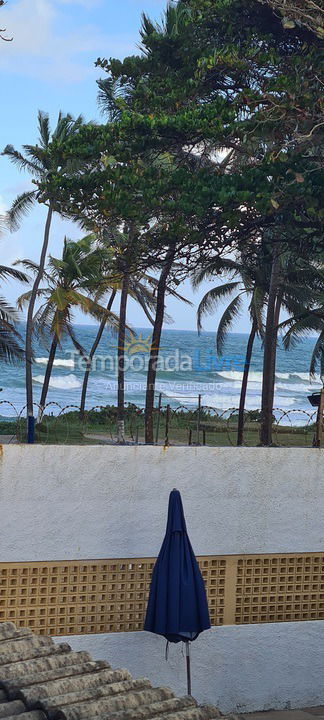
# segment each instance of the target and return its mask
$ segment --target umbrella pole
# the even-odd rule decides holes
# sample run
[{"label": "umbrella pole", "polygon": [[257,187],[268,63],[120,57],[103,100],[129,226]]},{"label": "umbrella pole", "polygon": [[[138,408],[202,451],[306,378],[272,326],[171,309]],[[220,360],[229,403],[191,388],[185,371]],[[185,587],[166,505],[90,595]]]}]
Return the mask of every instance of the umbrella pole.
[{"label": "umbrella pole", "polygon": [[185,641],[186,649],[186,660],[187,680],[187,693],[190,697],[191,695],[191,668],[190,649],[190,645],[189,641]]}]

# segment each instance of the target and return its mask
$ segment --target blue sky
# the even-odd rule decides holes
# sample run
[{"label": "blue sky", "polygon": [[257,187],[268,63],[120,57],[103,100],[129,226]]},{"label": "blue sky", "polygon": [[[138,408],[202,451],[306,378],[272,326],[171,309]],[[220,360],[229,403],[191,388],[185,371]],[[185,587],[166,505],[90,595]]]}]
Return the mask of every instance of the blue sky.
[{"label": "blue sky", "polygon": [[[104,73],[93,66],[97,57],[123,57],[138,51],[140,16],[143,10],[153,18],[159,19],[165,4],[163,0],[51,0],[10,0],[1,11],[1,24],[14,39],[12,43],[0,43],[1,116],[0,127],[0,150],[9,142],[18,148],[24,143],[33,143],[37,140],[36,121],[38,108],[49,112],[53,126],[59,110],[84,115],[86,119],[101,119],[96,103],[97,92],[96,79]],[[0,238],[1,264],[9,264],[19,258],[27,257],[38,260],[44,220],[44,208],[38,206],[23,223],[19,232]],[[31,186],[28,176],[19,172],[6,158],[0,157],[0,212],[10,205],[16,194]],[[56,217],[52,230],[50,251],[55,257],[60,255],[64,234],[76,239],[81,236],[78,227]],[[174,328],[195,329],[195,309],[190,310],[175,300],[169,300],[167,309],[174,319]],[[135,326],[146,326],[147,322],[143,314],[134,304],[130,302],[129,321]],[[23,286],[11,284],[4,289],[6,295],[13,303]],[[194,295],[188,281],[181,291],[196,304],[206,287]],[[247,313],[235,325],[235,331],[246,332],[249,326]],[[219,314],[215,317],[206,320],[205,329],[214,330]],[[77,322],[89,322],[80,315]]]}]

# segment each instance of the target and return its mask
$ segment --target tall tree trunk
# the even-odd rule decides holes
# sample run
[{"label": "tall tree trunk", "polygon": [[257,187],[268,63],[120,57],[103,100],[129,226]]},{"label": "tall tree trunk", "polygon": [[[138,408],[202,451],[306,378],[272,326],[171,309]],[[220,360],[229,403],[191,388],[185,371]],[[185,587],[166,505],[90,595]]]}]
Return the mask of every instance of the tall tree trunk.
[{"label": "tall tree trunk", "polygon": [[241,389],[240,398],[238,418],[237,443],[237,446],[241,446],[243,443],[244,425],[244,414],[246,397],[248,378],[249,373],[254,342],[257,330],[257,322],[255,318],[254,318],[252,323],[252,327],[250,333],[247,346]]},{"label": "tall tree trunk", "polygon": [[273,334],[272,349],[271,364],[269,386],[269,402],[271,405],[273,411],[274,398],[275,382],[276,360],[277,351],[278,335],[280,314],[282,299],[282,295],[283,294],[279,293],[276,299],[274,315],[274,323]]},{"label": "tall tree trunk", "polygon": [[153,430],[153,415],[156,377],[161,335],[163,325],[165,308],[165,297],[168,277],[174,260],[175,252],[175,247],[172,245],[168,251],[166,257],[159,280],[157,288],[157,298],[155,318],[153,329],[147,377],[145,416],[145,442],[152,445],[154,441]]},{"label": "tall tree trunk", "polygon": [[118,348],[118,379],[117,408],[117,442],[121,444],[125,444],[125,427],[124,418],[125,414],[124,409],[125,387],[125,342],[126,320],[126,315],[129,281],[128,273],[124,275],[121,293],[119,319]]},{"label": "tall tree trunk", "polygon": [[[89,377],[91,369],[92,361],[99,344],[107,322],[107,318],[105,316],[101,321],[99,327],[98,332],[90,351],[87,361],[84,377],[81,396],[80,411],[80,420],[82,421],[84,418],[86,396]],[[116,290],[114,290],[111,295],[108,302],[107,306],[107,310],[110,311],[114,301],[116,294]]]},{"label": "tall tree trunk", "polygon": [[51,346],[47,365],[43,384],[40,402],[37,421],[41,423],[46,402],[47,394],[49,386],[49,383],[53,367],[58,341],[56,335],[54,335]]},{"label": "tall tree trunk", "polygon": [[278,244],[276,244],[273,257],[271,274],[269,292],[264,344],[263,378],[262,383],[261,425],[260,432],[260,444],[266,446],[271,445],[272,441],[272,422],[273,406],[274,384],[274,373],[276,354],[276,348],[278,329],[278,320],[276,323],[276,315],[280,306],[277,302],[278,289],[280,273],[280,249]]},{"label": "tall tree trunk", "polygon": [[43,243],[38,271],[32,289],[28,308],[26,326],[25,352],[26,370],[26,400],[27,410],[28,436],[29,442],[33,440],[32,433],[30,429],[34,422],[33,409],[33,397],[32,374],[32,361],[33,357],[32,348],[33,320],[35,304],[40,283],[43,275],[48,247],[51,223],[53,212],[51,204],[48,209],[44,233]]}]

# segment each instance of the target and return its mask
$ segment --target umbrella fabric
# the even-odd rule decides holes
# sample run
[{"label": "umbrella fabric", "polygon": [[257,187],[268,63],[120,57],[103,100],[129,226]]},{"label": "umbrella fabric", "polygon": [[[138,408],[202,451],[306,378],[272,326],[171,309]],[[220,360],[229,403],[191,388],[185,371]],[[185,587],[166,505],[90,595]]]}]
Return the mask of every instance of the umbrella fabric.
[{"label": "umbrella fabric", "polygon": [[153,571],[144,629],[163,636],[170,642],[191,641],[196,639],[200,633],[211,627],[204,583],[187,533],[180,491],[174,490],[170,494],[167,527],[165,537]]}]

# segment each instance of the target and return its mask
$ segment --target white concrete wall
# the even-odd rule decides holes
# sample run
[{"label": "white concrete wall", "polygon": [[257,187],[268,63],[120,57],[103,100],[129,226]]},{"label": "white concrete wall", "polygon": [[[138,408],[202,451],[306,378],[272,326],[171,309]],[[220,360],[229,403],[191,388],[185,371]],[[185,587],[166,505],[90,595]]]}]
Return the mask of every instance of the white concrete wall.
[{"label": "white concrete wall", "polygon": [[[0,461],[0,562],[154,556],[159,550],[165,529],[168,496],[171,489],[176,486],[182,493],[189,532],[196,554],[218,554],[312,552],[322,551],[324,546],[324,451],[309,449],[241,448],[135,447],[19,446],[3,446]],[[324,663],[324,622],[303,622],[217,628],[203,635],[193,646],[194,692],[199,700],[213,702],[224,711],[292,707],[324,703],[322,675]],[[73,647],[88,648],[97,657],[107,657],[114,666],[125,665],[136,675],[147,675],[155,684],[167,683],[179,694],[185,693],[185,680],[180,647],[172,647],[170,662],[165,664],[163,640],[145,633],[127,633],[67,638]]]},{"label": "white concrete wall", "polygon": [[58,446],[18,446],[4,446],[0,462],[0,561],[21,561],[153,556],[158,552],[165,529],[168,496],[171,489],[176,486],[182,493],[191,540],[196,554],[224,554],[321,551],[324,545],[324,491],[324,451],[312,449],[242,448],[204,448],[174,447],[166,450],[160,447]]},{"label": "white concrete wall", "polygon": [[[192,645],[192,678],[193,694],[199,702],[215,704],[223,712],[232,712],[317,706],[324,704],[323,670],[324,664],[324,621],[311,622],[219,627],[204,633]],[[169,661],[165,662],[165,641],[161,638],[143,632],[99,635],[76,636],[64,638],[75,650],[85,649],[92,653],[94,658],[108,660],[113,667],[127,667],[135,677],[147,677],[156,685],[168,685],[180,696],[186,694],[185,661],[179,645],[170,647]]]}]

